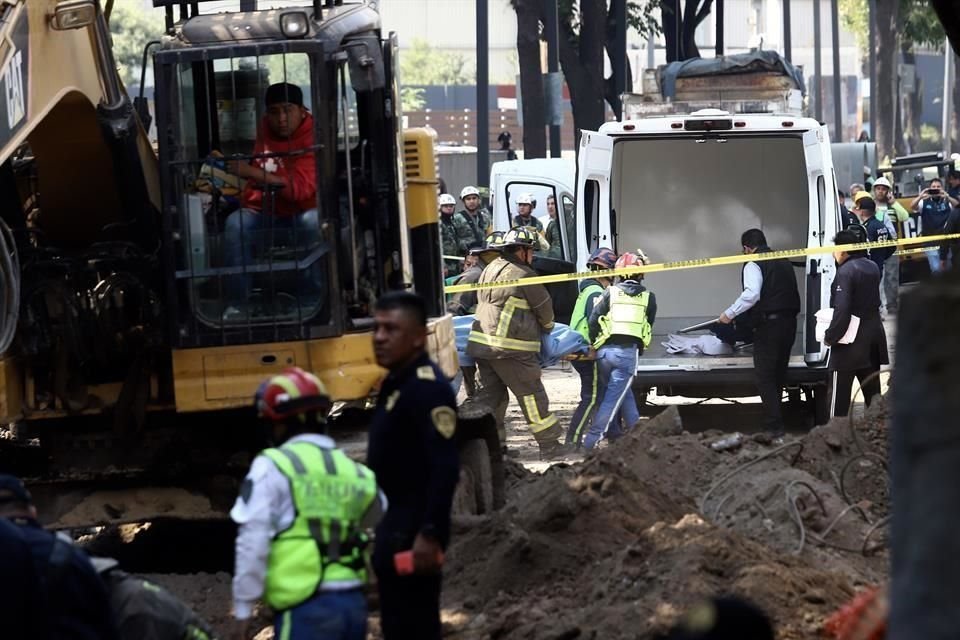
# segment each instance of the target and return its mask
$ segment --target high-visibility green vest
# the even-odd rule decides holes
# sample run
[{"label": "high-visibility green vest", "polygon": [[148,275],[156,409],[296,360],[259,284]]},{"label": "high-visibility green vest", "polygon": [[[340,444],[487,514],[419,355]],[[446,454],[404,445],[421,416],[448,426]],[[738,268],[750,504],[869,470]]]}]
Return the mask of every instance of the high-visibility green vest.
[{"label": "high-visibility green vest", "polygon": [[614,285],[609,288],[609,312],[600,320],[601,333],[594,346],[598,348],[603,344],[613,335],[623,335],[636,337],[643,342],[644,347],[649,346],[652,338],[652,328],[647,316],[647,310],[649,299],[649,292],[645,291],[635,296],[629,295],[618,286]]},{"label": "high-visibility green vest", "polygon": [[265,600],[274,611],[286,610],[309,599],[324,582],[366,581],[364,548],[367,536],[359,529],[359,523],[377,496],[377,486],[373,472],[352,460],[339,450],[324,448],[309,442],[301,441],[262,451],[289,480],[296,516],[291,526],[276,535],[270,547],[264,593]]},{"label": "high-visibility green vest", "polygon": [[589,319],[586,313],[586,305],[589,298],[595,294],[602,294],[604,288],[598,284],[591,284],[581,291],[577,299],[571,316],[570,325],[573,330],[579,333],[589,342],[589,331],[588,333]]}]

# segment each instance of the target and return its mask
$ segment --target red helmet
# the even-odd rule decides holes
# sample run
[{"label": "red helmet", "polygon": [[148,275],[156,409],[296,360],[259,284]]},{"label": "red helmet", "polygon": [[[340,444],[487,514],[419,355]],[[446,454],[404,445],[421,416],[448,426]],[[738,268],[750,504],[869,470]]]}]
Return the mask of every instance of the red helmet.
[{"label": "red helmet", "polygon": [[324,385],[318,377],[297,367],[287,368],[282,374],[273,376],[262,383],[255,394],[255,406],[260,417],[279,422],[298,415],[303,419],[304,414],[316,412],[324,419],[332,406],[332,402]]},{"label": "red helmet", "polygon": [[612,249],[605,247],[599,247],[588,257],[587,265],[595,265],[603,269],[612,269],[617,261],[617,257],[615,253]]},{"label": "red helmet", "polygon": [[639,249],[635,252],[626,252],[617,258],[615,266],[618,269],[639,266],[643,266],[649,264],[650,262],[646,255]]}]

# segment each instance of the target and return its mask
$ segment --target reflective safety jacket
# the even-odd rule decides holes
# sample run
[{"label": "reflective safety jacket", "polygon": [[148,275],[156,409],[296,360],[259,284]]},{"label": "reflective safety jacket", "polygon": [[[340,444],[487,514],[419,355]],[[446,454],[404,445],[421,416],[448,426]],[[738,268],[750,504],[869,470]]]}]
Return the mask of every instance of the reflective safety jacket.
[{"label": "reflective safety jacket", "polygon": [[265,450],[262,454],[271,460],[289,481],[296,517],[287,529],[278,533],[272,542],[268,559],[264,598],[274,611],[283,611],[306,601],[325,583],[357,581],[364,582],[366,578],[364,549],[367,541],[364,532],[360,530],[360,522],[377,496],[378,489],[373,472],[352,460],[339,450],[323,448],[309,442],[291,442],[279,448]]},{"label": "reflective safety jacket", "polygon": [[632,295],[618,285],[614,285],[607,289],[609,308],[599,320],[600,331],[593,347],[599,348],[613,336],[624,336],[633,338],[640,342],[644,348],[649,346],[652,338],[652,327],[648,313],[651,295],[649,291],[644,290]]},{"label": "reflective safety jacket", "polygon": [[[477,291],[478,302],[473,325],[468,339],[467,354],[475,358],[496,359],[519,353],[539,353],[542,333],[551,330],[555,324],[551,297],[543,285],[531,285],[527,286],[510,286],[493,289],[481,289]],[[478,280],[478,284],[519,280],[536,274],[532,267],[510,256],[497,258],[486,267]]]},{"label": "reflective safety jacket", "polygon": [[581,280],[580,291],[571,315],[570,326],[573,330],[579,333],[589,342],[589,332],[588,330],[590,313],[598,297],[603,294],[604,289],[595,279]]}]

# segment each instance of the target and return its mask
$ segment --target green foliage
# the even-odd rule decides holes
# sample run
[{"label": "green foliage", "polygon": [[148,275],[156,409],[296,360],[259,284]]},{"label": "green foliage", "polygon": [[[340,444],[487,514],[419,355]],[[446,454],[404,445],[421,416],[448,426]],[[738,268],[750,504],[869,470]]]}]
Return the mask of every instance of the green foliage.
[{"label": "green foliage", "polygon": [[[629,27],[639,32],[641,36],[646,37],[661,33],[661,25],[659,20],[660,0],[627,0],[627,22]],[[575,35],[579,35],[580,17],[579,2],[575,0],[558,0],[558,18],[561,23],[568,24]]]},{"label": "green foliage", "polygon": [[465,59],[459,54],[434,50],[426,41],[419,39],[414,39],[410,47],[400,53],[400,79],[404,85],[461,85],[472,84],[476,78],[473,70],[468,68]]},{"label": "green foliage", "polygon": [[[903,41],[914,46],[930,46],[942,49],[945,37],[943,29],[931,5],[925,0],[900,0],[900,36]],[[843,26],[855,35],[857,43],[861,50],[867,51],[869,45],[868,0],[839,0],[839,9]]]},{"label": "green foliage", "polygon": [[139,3],[126,1],[116,3],[111,13],[109,25],[113,43],[113,52],[121,78],[125,85],[139,84],[142,61],[143,49],[147,42],[157,39],[163,34],[164,28],[163,20],[152,16],[142,9]]},{"label": "green foliage", "polygon": [[426,107],[426,102],[424,93],[424,89],[415,87],[402,87],[400,90],[400,96],[401,108],[403,112],[420,111]]}]

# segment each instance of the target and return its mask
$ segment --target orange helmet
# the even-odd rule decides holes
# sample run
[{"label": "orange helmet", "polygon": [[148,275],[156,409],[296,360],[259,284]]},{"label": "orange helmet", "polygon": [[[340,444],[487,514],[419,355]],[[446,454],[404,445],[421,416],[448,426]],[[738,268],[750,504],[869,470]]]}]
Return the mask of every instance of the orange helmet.
[{"label": "orange helmet", "polygon": [[616,262],[615,267],[617,269],[641,266],[650,264],[650,260],[644,253],[642,250],[639,249],[635,252],[626,252],[620,255]]},{"label": "orange helmet", "polygon": [[305,420],[305,414],[316,412],[319,418],[325,418],[333,404],[324,385],[318,377],[297,367],[287,368],[282,374],[273,376],[262,383],[255,394],[255,406],[259,416],[277,422],[282,422],[294,416],[300,416],[301,421]]}]

